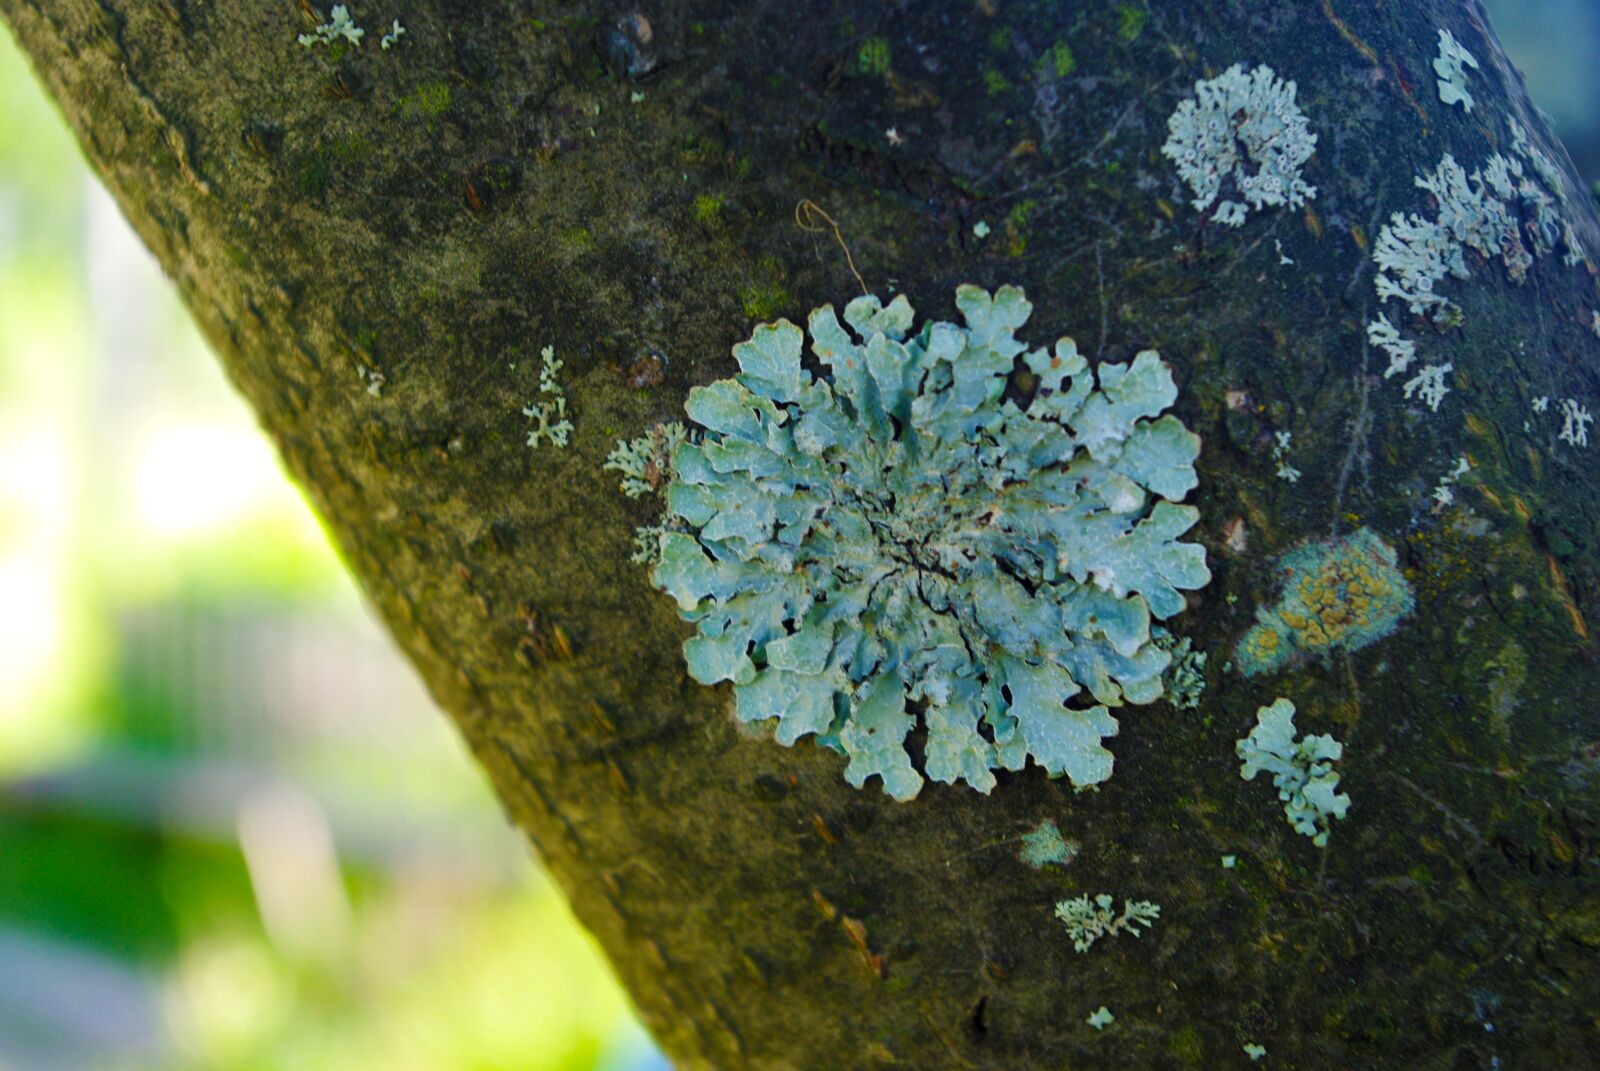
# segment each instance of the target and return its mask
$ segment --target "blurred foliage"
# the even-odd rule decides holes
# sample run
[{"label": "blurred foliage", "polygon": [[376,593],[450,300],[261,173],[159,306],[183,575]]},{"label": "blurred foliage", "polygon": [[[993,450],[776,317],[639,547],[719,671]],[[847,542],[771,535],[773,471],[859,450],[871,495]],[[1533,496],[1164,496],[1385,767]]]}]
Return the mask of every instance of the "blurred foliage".
[{"label": "blurred foliage", "polygon": [[96,184],[8,36],[0,32],[0,681],[0,1037],[0,1071],[48,1069],[500,1069],[637,1071],[663,1067],[591,942],[511,831],[453,732],[367,613],[320,529],[155,267]]}]

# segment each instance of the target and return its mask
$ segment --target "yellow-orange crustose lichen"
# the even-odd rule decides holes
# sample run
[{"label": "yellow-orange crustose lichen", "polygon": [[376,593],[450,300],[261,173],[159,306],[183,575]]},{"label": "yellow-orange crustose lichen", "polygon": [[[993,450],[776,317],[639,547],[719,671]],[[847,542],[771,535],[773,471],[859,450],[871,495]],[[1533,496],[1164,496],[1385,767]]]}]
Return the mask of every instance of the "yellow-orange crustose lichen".
[{"label": "yellow-orange crustose lichen", "polygon": [[1284,554],[1279,565],[1284,590],[1276,606],[1258,610],[1258,622],[1241,640],[1236,653],[1239,666],[1247,676],[1275,670],[1341,648],[1355,651],[1389,635],[1415,604],[1409,585],[1397,566],[1395,552],[1367,527],[1339,539],[1302,545]]}]

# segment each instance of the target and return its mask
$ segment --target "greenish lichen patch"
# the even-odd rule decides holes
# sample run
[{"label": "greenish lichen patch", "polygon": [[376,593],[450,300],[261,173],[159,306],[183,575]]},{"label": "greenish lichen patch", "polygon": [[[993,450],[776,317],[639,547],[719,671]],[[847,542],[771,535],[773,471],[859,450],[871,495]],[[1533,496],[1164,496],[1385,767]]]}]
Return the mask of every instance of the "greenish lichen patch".
[{"label": "greenish lichen patch", "polygon": [[1073,51],[1065,41],[1058,41],[1047,50],[1041,62],[1047,65],[1049,72],[1058,78],[1065,77],[1071,74],[1076,70],[1077,64]]},{"label": "greenish lichen patch", "polygon": [[[902,295],[886,307],[871,296],[850,302],[841,325],[831,306],[813,311],[808,326],[821,379],[801,364],[803,332],[787,321],[764,325],[734,350],[739,375],[691,391],[686,412],[705,429],[704,441],[676,447],[668,514],[682,530],[664,532],[653,578],[698,630],[683,648],[691,676],[704,684],[733,681],[741,720],[777,719],[776,739],[786,746],[811,733],[842,748],[851,760],[844,776],[857,787],[875,775],[896,799],[914,798],[926,777],[990,791],[996,769],[1021,770],[1030,758],[1049,773],[1086,786],[1109,778],[1113,757],[1099,742],[1119,728],[1108,708],[1157,699],[1171,655],[1152,642],[1150,623],[1184,609],[1182,593],[1209,581],[1202,547],[1180,541],[1199,511],[1175,503],[1194,487],[1199,440],[1165,410],[1177,396],[1170,370],[1153,350],[1094,371],[1069,338],[1032,351],[1013,336],[1032,311],[1020,289],[962,286],[955,298],[966,324],[928,323],[913,333],[912,307]],[[914,767],[904,741],[919,722],[925,733],[923,770]],[[1031,374],[1032,394],[1024,403],[1007,392],[1020,363]]]},{"label": "greenish lichen patch", "polygon": [[1241,639],[1235,656],[1241,670],[1247,676],[1279,670],[1340,649],[1356,651],[1389,635],[1415,604],[1409,585],[1396,563],[1395,551],[1370,529],[1362,528],[1338,539],[1303,544],[1282,555],[1277,567],[1283,593],[1274,607],[1257,610],[1258,623]]},{"label": "greenish lichen patch", "polygon": [[1319,848],[1327,845],[1330,821],[1344,818],[1351,799],[1337,791],[1340,778],[1331,765],[1342,757],[1342,744],[1328,735],[1310,734],[1296,741],[1293,719],[1295,708],[1291,701],[1281,698],[1257,711],[1257,723],[1247,737],[1238,741],[1236,749],[1241,762],[1241,778],[1252,781],[1263,770],[1273,775],[1273,783],[1283,801],[1286,819],[1297,832],[1310,837]]},{"label": "greenish lichen patch", "polygon": [[882,77],[890,72],[890,49],[889,42],[881,36],[871,36],[862,41],[857,50],[857,70],[863,74]]},{"label": "greenish lichen patch", "polygon": [[451,91],[448,84],[441,82],[432,82],[423,85],[400,100],[398,106],[401,116],[408,119],[423,118],[436,118],[449,109],[452,99]]},{"label": "greenish lichen patch", "polygon": [[1020,856],[1023,862],[1035,869],[1042,869],[1049,865],[1067,866],[1079,853],[1080,847],[1076,841],[1065,838],[1054,820],[1045,818],[1031,831],[1023,835]]},{"label": "greenish lichen patch", "polygon": [[1197,709],[1206,687],[1204,672],[1208,655],[1204,652],[1195,650],[1190,637],[1180,637],[1158,626],[1152,628],[1153,642],[1169,653],[1171,660],[1163,676],[1163,697],[1178,709]]}]

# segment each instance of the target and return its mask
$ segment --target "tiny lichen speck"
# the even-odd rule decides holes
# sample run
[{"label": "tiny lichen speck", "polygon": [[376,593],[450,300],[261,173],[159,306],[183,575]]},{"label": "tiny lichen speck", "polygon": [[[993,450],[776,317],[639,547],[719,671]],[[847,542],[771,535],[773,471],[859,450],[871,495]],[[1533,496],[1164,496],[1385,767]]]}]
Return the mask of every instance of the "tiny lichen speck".
[{"label": "tiny lichen speck", "polygon": [[1479,69],[1479,61],[1447,31],[1440,28],[1437,57],[1433,62],[1433,67],[1438,77],[1437,81],[1439,97],[1445,105],[1460,104],[1469,114],[1476,103],[1466,88],[1466,68]]},{"label": "tiny lichen speck", "polygon": [[1329,542],[1304,544],[1284,554],[1277,567],[1285,587],[1276,607],[1257,610],[1258,622],[1240,641],[1236,654],[1241,671],[1247,676],[1274,670],[1340,649],[1355,651],[1390,634],[1415,604],[1408,584],[1396,563],[1395,552],[1368,528],[1362,528],[1349,535]]},{"label": "tiny lichen speck", "polygon": [[1257,709],[1257,724],[1246,738],[1237,741],[1236,750],[1241,762],[1241,778],[1251,780],[1262,770],[1271,773],[1289,822],[1298,833],[1312,837],[1314,844],[1321,848],[1327,844],[1330,820],[1344,818],[1351,799],[1337,792],[1340,777],[1331,765],[1342,757],[1342,744],[1330,736],[1313,734],[1295,741],[1294,704],[1286,698],[1278,698],[1272,705]]},{"label": "tiny lichen speck", "polygon": [[1272,458],[1276,466],[1275,473],[1278,478],[1291,483],[1297,483],[1302,473],[1288,462],[1287,457],[1292,441],[1292,432],[1288,430],[1281,430],[1274,433],[1275,441],[1272,454]]},{"label": "tiny lichen speck", "polygon": [[1316,189],[1303,181],[1300,170],[1313,153],[1317,141],[1295,101],[1296,83],[1279,79],[1271,68],[1263,65],[1248,73],[1237,63],[1215,78],[1195,83],[1195,97],[1183,100],[1168,119],[1169,135],[1161,151],[1176,164],[1180,176],[1192,189],[1194,207],[1203,213],[1224,194],[1233,199],[1221,200],[1211,218],[1230,227],[1244,224],[1248,207],[1297,206],[1316,196]]},{"label": "tiny lichen speck", "polygon": [[[659,563],[651,575],[698,630],[683,646],[690,675],[703,684],[733,681],[739,719],[778,719],[775,738],[786,746],[811,733],[850,756],[845,778],[858,787],[878,775],[890,797],[911,800],[927,778],[991,790],[995,768],[1019,770],[1032,760],[1083,787],[1110,777],[1113,756],[1100,743],[1119,728],[1107,707],[1157,700],[1170,655],[1152,642],[1149,623],[1184,609],[1183,591],[1209,582],[1203,547],[1178,541],[1199,519],[1195,507],[1175,504],[1195,486],[1199,439],[1165,411],[1177,397],[1171,371],[1153,350],[1094,371],[1069,338],[1032,351],[1013,336],[1032,311],[1020,288],[961,286],[955,300],[966,324],[928,323],[912,334],[913,310],[903,295],[885,307],[873,296],[849,302],[842,327],[831,305],[813,311],[807,324],[822,377],[802,365],[803,332],[787,320],[761,326],[733,351],[740,373],[692,391],[685,410],[705,430],[704,441],[676,447]],[[904,743],[919,719],[925,731],[923,771],[914,767]]]}]

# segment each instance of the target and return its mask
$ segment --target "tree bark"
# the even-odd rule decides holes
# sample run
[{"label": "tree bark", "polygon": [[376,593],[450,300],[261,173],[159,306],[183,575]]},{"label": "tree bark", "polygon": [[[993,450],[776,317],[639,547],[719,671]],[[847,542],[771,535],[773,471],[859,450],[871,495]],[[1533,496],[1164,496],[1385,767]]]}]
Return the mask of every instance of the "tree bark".
[{"label": "tree bark", "polygon": [[[1599,672],[1588,624],[1600,611],[1595,451],[1557,440],[1555,412],[1533,414],[1533,397],[1600,401],[1594,268],[1543,255],[1520,284],[1488,262],[1451,290],[1466,315],[1450,328],[1406,327],[1450,356],[1452,393],[1436,414],[1404,397],[1363,332],[1377,312],[1370,247],[1391,213],[1427,210],[1413,179],[1451,152],[1470,169],[1507,144],[1512,118],[1567,167],[1475,3],[1434,0],[814,3],[356,2],[362,44],[300,45],[316,23],[292,0],[0,0],[3,14],[126,215],[163,264],[400,645],[470,744],[502,800],[612,961],[656,1037],[682,1069],[1242,1067],[1246,1042],[1267,1047],[1267,1066],[1326,1068],[1593,1066],[1600,1047]],[[1034,769],[1004,775],[992,795],[931,783],[908,805],[844,784],[841,756],[735,725],[729,689],[691,682],[679,648],[689,629],[629,558],[633,528],[653,518],[600,468],[615,441],[681,415],[688,388],[731,374],[730,347],[760,321],[853,297],[905,292],[923,317],[952,318],[956,284],[1023,285],[1036,307],[1031,344],[1071,333],[1094,359],[1158,348],[1179,376],[1178,415],[1203,437],[1198,529],[1215,577],[1174,624],[1211,656],[1202,708],[1123,707],[1111,781],[1084,795]],[[1264,209],[1237,229],[1206,222],[1161,151],[1169,116],[1196,82],[1237,62],[1292,78],[1318,144],[1305,175],[1319,192],[1304,209]],[[1277,594],[1281,551],[1363,526],[1398,548],[1417,606],[1392,636],[1366,649],[1248,678],[1229,665],[1239,638]],[[1279,695],[1297,704],[1301,729],[1339,735],[1351,811],[1322,850],[1288,827],[1270,787],[1241,781],[1233,743]],[[1076,954],[1051,909],[1058,899],[1101,891],[1163,905],[1152,931]],[[567,450],[524,443],[544,345],[559,355],[575,430]],[[1471,112],[1441,102],[1431,64],[1442,27],[1477,56]],[[1082,846],[1070,866],[1035,870],[1018,859],[1019,837],[1048,817]],[[1571,177],[1562,215],[1588,250],[1600,250],[1594,210]],[[1298,482],[1274,477],[1273,432],[1291,429]],[[1428,497],[1462,455],[1472,467],[1445,508]],[[807,199],[839,227],[796,225]],[[389,50],[377,39],[396,17],[408,32]],[[1117,1018],[1102,1032],[1084,1022],[1102,1004]]]}]

